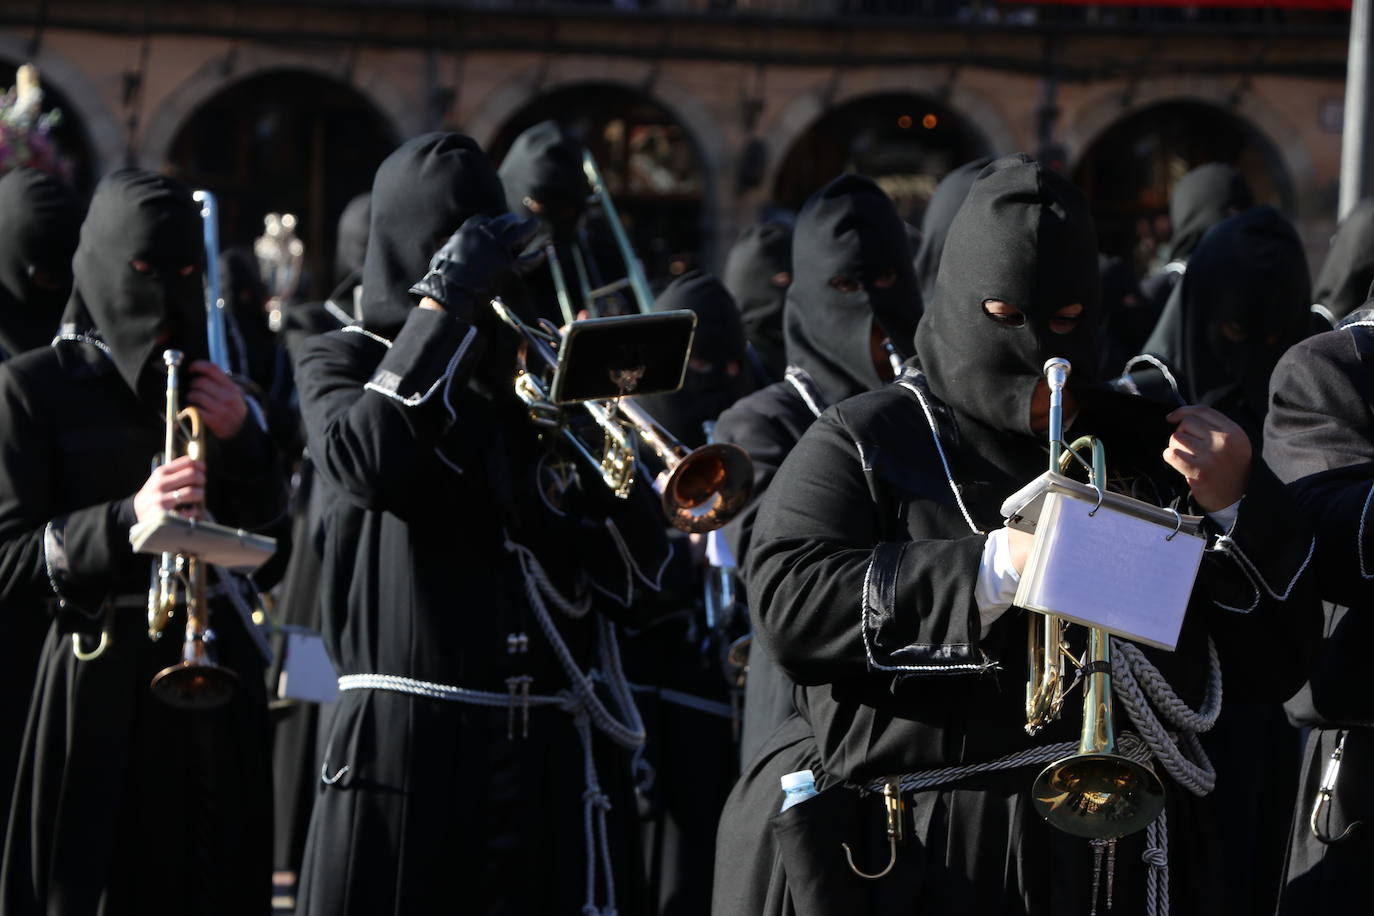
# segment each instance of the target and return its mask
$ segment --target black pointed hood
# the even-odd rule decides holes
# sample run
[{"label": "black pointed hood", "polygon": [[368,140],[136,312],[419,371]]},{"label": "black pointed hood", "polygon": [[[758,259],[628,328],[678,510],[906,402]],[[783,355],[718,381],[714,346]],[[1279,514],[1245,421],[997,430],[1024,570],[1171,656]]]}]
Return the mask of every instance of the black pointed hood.
[{"label": "black pointed hood", "polygon": [[1168,260],[1185,260],[1189,258],[1207,230],[1231,216],[1254,206],[1253,194],[1247,181],[1236,167],[1220,163],[1209,163],[1191,170],[1177,182],[1170,199],[1170,219],[1172,230]]},{"label": "black pointed hood", "polygon": [[696,447],[706,442],[702,423],[714,420],[749,389],[746,359],[746,339],[738,309],[728,290],[712,274],[693,269],[673,281],[659,296],[653,308],[656,312],[690,308],[697,318],[689,365],[681,388],[674,392],[646,396],[639,399],[645,409],[687,446]]},{"label": "black pointed hood", "polygon": [[1173,370],[1185,401],[1220,406],[1252,436],[1259,432],[1266,411],[1269,378],[1280,355],[1310,332],[1310,280],[1303,246],[1291,223],[1267,204],[1229,218],[1208,231],[1190,259],[1188,270],[1172,295],[1145,351],[1164,360]]},{"label": "black pointed hood", "polygon": [[1338,322],[1365,303],[1374,280],[1374,199],[1367,199],[1360,202],[1341,223],[1331,241],[1330,248],[1314,288],[1314,301],[1327,309]]},{"label": "black pointed hood", "polygon": [[[73,291],[63,318],[64,330],[96,336],[103,341],[118,371],[130,389],[147,397],[159,395],[165,378],[159,354],[170,347],[185,352],[185,364],[208,357],[203,280],[205,253],[199,207],[192,199],[190,190],[173,178],[135,169],[122,169],[102,179],[94,193],[73,260]],[[152,272],[140,273],[131,265],[134,260],[147,262]],[[158,337],[165,327],[169,339],[159,343]]]},{"label": "black pointed hood", "polygon": [[387,157],[377,171],[371,196],[370,224],[362,277],[362,323],[368,330],[388,338],[395,336],[417,303],[408,288],[427,273],[430,258],[453,233],[472,215],[495,216],[505,212],[505,197],[501,182],[479,145],[471,138],[453,133],[435,132],[410,139]]},{"label": "black pointed hood", "polygon": [[[1021,153],[996,160],[979,173],[951,227],[940,266],[934,300],[929,303],[916,336],[918,359],[934,394],[947,404],[997,432],[1042,436],[1031,429],[1031,399],[1047,358],[1064,357],[1074,366],[1070,384],[1079,389],[1092,383],[1096,374],[1096,339],[1100,305],[1100,284],[1095,227],[1085,198],[1070,182]],[[1021,326],[1008,326],[989,317],[982,304],[989,299],[1002,301],[1020,310],[1026,318]],[[1050,317],[1058,310],[1081,303],[1084,311],[1071,332],[1059,335],[1050,329]]]},{"label": "black pointed hood", "polygon": [[80,205],[71,189],[56,177],[35,169],[18,168],[0,177],[0,350],[11,356],[49,344],[56,333],[72,287],[72,257],[77,245],[82,215]]},{"label": "black pointed hood", "polygon": [[743,231],[727,257],[722,281],[738,305],[745,334],[772,380],[781,380],[787,365],[783,326],[784,305],[791,278],[792,232],[785,226],[771,221],[753,225]]},{"label": "black pointed hood", "polygon": [[[541,235],[557,237],[560,241],[570,238],[591,191],[583,169],[583,145],[563,130],[555,121],[549,120],[530,127],[518,136],[503,160],[499,172],[504,187],[508,210],[523,217],[537,216],[548,232]],[[538,202],[540,209],[537,213],[527,205],[526,199]]]},{"label": "black pointed hood", "polygon": [[945,175],[937,185],[926,206],[920,227],[921,239],[915,255],[915,268],[923,301],[928,302],[934,297],[939,264],[950,227],[975,179],[991,159],[983,157],[962,165]]},{"label": "black pointed hood", "polygon": [[[807,201],[799,215],[793,238],[793,282],[788,291],[784,319],[788,362],[804,369],[820,388],[825,400],[831,404],[883,384],[871,356],[870,333],[875,321],[904,360],[912,354],[914,332],[922,311],[904,225],[890,198],[870,178],[847,174],[830,182]],[[859,288],[846,292],[831,285],[835,276],[848,276],[860,282]],[[885,272],[893,281],[883,289],[872,281]]]}]

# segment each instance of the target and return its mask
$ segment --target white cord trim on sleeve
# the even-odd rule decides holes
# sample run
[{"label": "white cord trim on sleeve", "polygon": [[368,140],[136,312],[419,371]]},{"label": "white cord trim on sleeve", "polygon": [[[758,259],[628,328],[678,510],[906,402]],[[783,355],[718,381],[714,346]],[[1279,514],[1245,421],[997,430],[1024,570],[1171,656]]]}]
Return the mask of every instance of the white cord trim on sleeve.
[{"label": "white cord trim on sleeve", "polygon": [[53,532],[53,524],[50,520],[44,527],[42,538],[42,549],[46,574],[51,590],[61,605],[66,605],[66,599],[59,586],[53,568],[49,546],[56,541]]},{"label": "white cord trim on sleeve", "polygon": [[1366,580],[1374,579],[1374,573],[1368,572],[1367,568],[1364,545],[1365,539],[1366,523],[1371,503],[1374,499],[1374,486],[1372,486],[1362,509],[1357,538],[1357,552],[1361,577]]},{"label": "white cord trim on sleeve", "polygon": [[867,618],[867,599],[875,557],[871,558],[865,573],[860,603],[860,623],[861,635],[868,663],[871,670],[890,672],[935,672],[982,671],[991,666],[976,663],[954,664],[900,665],[884,665],[875,660]]},{"label": "white cord trim on sleeve", "polygon": [[[376,392],[407,407],[415,407],[426,403],[433,394],[450,379],[469,348],[476,335],[476,326],[469,328],[454,354],[450,359],[443,373],[424,394],[405,397],[392,390],[370,381],[364,385],[364,389]],[[451,405],[449,409],[452,414]]]},{"label": "white cord trim on sleeve", "polygon": [[1160,372],[1181,404],[1186,403],[1176,379],[1166,364],[1155,356],[1148,354],[1140,354],[1128,360],[1123,370],[1123,377],[1128,375],[1137,364],[1144,363],[1151,365]]},{"label": "white cord trim on sleeve", "polygon": [[1229,555],[1237,564],[1250,582],[1255,592],[1255,600],[1248,608],[1242,609],[1233,607],[1214,600],[1213,603],[1225,610],[1241,613],[1249,613],[1257,607],[1261,599],[1261,589],[1275,601],[1286,603],[1298,581],[1311,563],[1315,552],[1316,540],[1315,536],[1311,539],[1306,557],[1300,567],[1281,594],[1275,591],[1265,579],[1254,564],[1229,535],[1219,535],[1216,540],[1216,548],[1210,548],[1209,552],[1223,552]]},{"label": "white cord trim on sleeve", "polygon": [[819,418],[826,408],[820,403],[809,389],[809,385],[814,385],[809,376],[804,370],[796,366],[789,366],[786,371],[785,380],[789,385],[795,389],[815,417]]},{"label": "white cord trim on sleeve", "polygon": [[924,395],[917,386],[903,378],[897,383],[912,392],[916,396],[925,416],[948,483],[953,494],[959,509],[973,534],[984,534],[973,521],[965,505],[958,487],[951,472],[932,411]]},{"label": "white cord trim on sleeve", "polygon": [[360,334],[370,339],[383,345],[390,350],[394,345],[392,341],[379,335],[369,331],[360,325],[350,324],[341,329],[341,333],[353,333]]}]

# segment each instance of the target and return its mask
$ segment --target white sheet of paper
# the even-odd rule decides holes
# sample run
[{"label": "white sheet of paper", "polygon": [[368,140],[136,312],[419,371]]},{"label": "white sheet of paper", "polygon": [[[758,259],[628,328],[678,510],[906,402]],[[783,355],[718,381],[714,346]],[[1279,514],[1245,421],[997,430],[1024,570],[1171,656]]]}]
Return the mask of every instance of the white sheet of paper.
[{"label": "white sheet of paper", "polygon": [[333,702],[337,698],[338,686],[338,677],[326,651],[323,638],[320,634],[311,632],[288,631],[283,666],[279,677],[278,692],[279,698],[325,703]]},{"label": "white sheet of paper", "polygon": [[1055,614],[1082,624],[1099,627],[1129,639],[1172,651],[1175,647],[1205,546],[1204,538],[1181,532],[1169,540],[1171,529],[1105,507],[1090,517],[1093,505],[1060,493],[1047,493],[1036,533],[1036,540],[1018,588],[1015,604],[1032,610]]},{"label": "white sheet of paper", "polygon": [[250,572],[260,566],[275,553],[275,539],[211,522],[197,522],[161,512],[157,517],[134,525],[130,530],[129,538],[133,550],[138,553],[157,554],[165,552],[195,555],[208,563],[240,572]]}]

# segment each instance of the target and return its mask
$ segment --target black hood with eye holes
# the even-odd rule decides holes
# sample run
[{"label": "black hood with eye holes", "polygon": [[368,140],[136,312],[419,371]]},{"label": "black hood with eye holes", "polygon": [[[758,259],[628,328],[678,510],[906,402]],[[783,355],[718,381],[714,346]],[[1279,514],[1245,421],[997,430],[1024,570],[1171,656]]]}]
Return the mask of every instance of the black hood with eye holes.
[{"label": "black hood with eye holes", "polygon": [[1360,202],[1341,223],[1331,241],[1330,248],[1314,287],[1314,301],[1324,306],[1338,322],[1363,305],[1374,282],[1374,200],[1367,199]]},{"label": "black hood with eye holes", "polygon": [[985,156],[955,168],[940,180],[928,202],[922,218],[920,244],[915,254],[917,278],[924,302],[930,302],[934,296],[939,265],[952,221],[962,205],[972,184],[979,174],[992,160]]},{"label": "black hood with eye holes", "polygon": [[1273,208],[1265,204],[1229,218],[1208,231],[1194,252],[1180,286],[1175,290],[1145,351],[1160,358],[1173,369],[1185,401],[1219,407],[1253,436],[1259,434],[1267,409],[1269,379],[1280,355],[1310,332],[1310,279],[1304,250],[1294,227]]},{"label": "black hood with eye holes", "polygon": [[336,287],[357,276],[362,270],[365,258],[370,221],[371,193],[362,193],[352,198],[344,208],[337,225],[334,283]]},{"label": "black hood with eye holes", "polygon": [[[912,356],[914,335],[922,309],[904,224],[890,198],[870,178],[847,174],[830,182],[807,201],[799,215],[793,237],[793,283],[788,289],[784,320],[788,362],[806,370],[830,404],[883,384],[871,356],[870,335],[875,321],[902,359]],[[830,283],[836,275],[859,279],[861,286],[853,292],[841,291]],[[872,279],[885,271],[896,277],[889,287],[879,288]]]},{"label": "black hood with eye holes", "polygon": [[[568,238],[585,208],[591,190],[583,169],[583,145],[564,131],[556,121],[548,120],[530,127],[518,136],[503,160],[499,172],[504,187],[509,211],[524,217],[538,216],[550,234],[562,240]],[[543,205],[543,212],[535,213],[524,203],[527,197]]]},{"label": "black hood with eye holes", "polygon": [[[121,377],[132,390],[147,397],[161,390],[161,378],[165,378],[159,353],[168,348],[184,351],[185,365],[208,356],[203,280],[205,253],[199,208],[184,185],[172,178],[136,169],[121,169],[103,179],[94,193],[73,261],[74,288],[63,318],[64,329],[80,333],[94,332],[104,341]],[[137,272],[131,264],[135,259],[151,264],[151,273]],[[163,344],[157,338],[164,326],[171,337]]]},{"label": "black hood with eye holes", "polygon": [[409,288],[426,274],[431,257],[466,220],[473,215],[497,216],[505,211],[505,196],[500,179],[477,143],[462,134],[433,132],[409,140],[388,156],[377,169],[370,200],[370,225],[363,268],[361,309],[363,326],[387,339],[396,335],[417,303]]},{"label": "black hood with eye holes", "polygon": [[[11,356],[46,345],[52,340],[72,290],[71,259],[77,245],[82,213],[80,205],[71,189],[56,177],[36,169],[20,168],[7,173],[0,180],[0,350]],[[51,289],[33,279],[39,272],[55,287]]]},{"label": "black hood with eye holes", "polygon": [[1189,259],[1209,228],[1238,213],[1254,205],[1253,194],[1246,179],[1235,167],[1220,163],[1208,163],[1193,169],[1179,180],[1170,197],[1170,219],[1172,230],[1169,252],[1169,260]]},{"label": "black hood with eye holes", "polygon": [[778,274],[791,274],[792,232],[787,227],[775,222],[763,222],[744,229],[728,255],[722,278],[723,283],[738,304],[745,334],[773,381],[781,380],[787,365],[783,327],[783,315],[788,285],[776,285],[773,280]]},{"label": "black hood with eye holes", "polygon": [[[1031,430],[1031,397],[1048,358],[1063,357],[1072,363],[1071,386],[1081,389],[1095,381],[1097,328],[1100,306],[1100,285],[1095,227],[1085,198],[1070,182],[1021,153],[996,160],[979,174],[951,226],[940,265],[934,300],[928,304],[916,336],[918,359],[933,392],[948,406],[998,432],[1039,436]],[[1002,301],[1021,311],[1026,319],[1020,327],[1002,325],[988,317],[982,304],[989,299]],[[1051,315],[1072,304],[1083,304],[1083,314],[1069,334],[1050,331]]]}]

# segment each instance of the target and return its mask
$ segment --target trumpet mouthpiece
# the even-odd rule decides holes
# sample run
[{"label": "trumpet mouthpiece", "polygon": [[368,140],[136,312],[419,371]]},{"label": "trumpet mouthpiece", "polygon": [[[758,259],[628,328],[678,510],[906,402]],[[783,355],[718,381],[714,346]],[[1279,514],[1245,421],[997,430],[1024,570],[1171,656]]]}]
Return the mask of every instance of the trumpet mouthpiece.
[{"label": "trumpet mouthpiece", "polygon": [[1069,361],[1061,357],[1052,357],[1045,362],[1042,371],[1047,377],[1053,370],[1061,370],[1066,377],[1071,372],[1071,365]]}]

